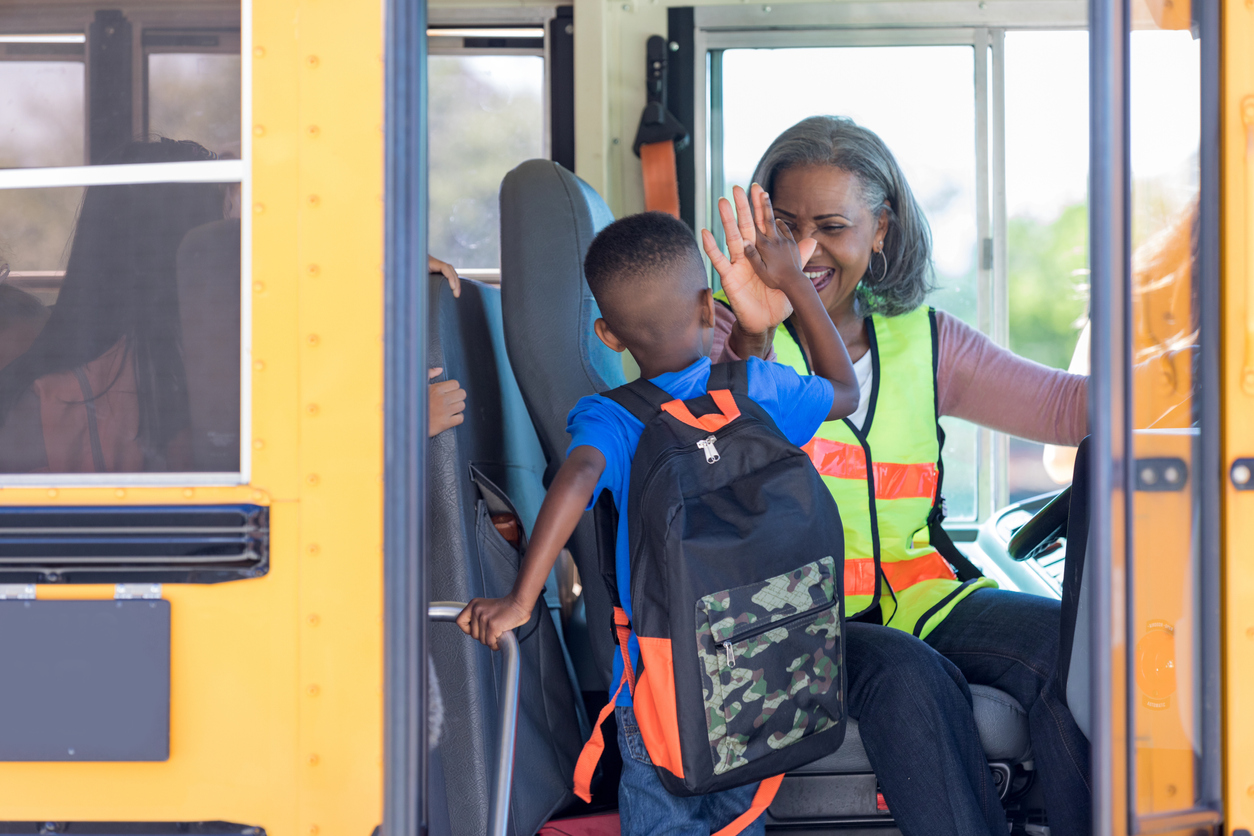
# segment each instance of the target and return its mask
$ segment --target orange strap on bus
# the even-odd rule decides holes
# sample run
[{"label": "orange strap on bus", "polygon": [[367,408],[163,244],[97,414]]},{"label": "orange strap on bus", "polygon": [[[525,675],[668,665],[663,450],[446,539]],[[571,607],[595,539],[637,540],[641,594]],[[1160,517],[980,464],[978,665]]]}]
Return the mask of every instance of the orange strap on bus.
[{"label": "orange strap on bus", "polygon": [[713,836],[736,836],[756,820],[771,804],[785,776],[781,774],[761,781],[753,798],[750,808],[725,827],[714,833]]},{"label": "orange strap on bus", "polygon": [[645,210],[663,212],[679,218],[680,210],[674,141],[669,140],[645,144],[640,146],[640,156],[642,167]]}]

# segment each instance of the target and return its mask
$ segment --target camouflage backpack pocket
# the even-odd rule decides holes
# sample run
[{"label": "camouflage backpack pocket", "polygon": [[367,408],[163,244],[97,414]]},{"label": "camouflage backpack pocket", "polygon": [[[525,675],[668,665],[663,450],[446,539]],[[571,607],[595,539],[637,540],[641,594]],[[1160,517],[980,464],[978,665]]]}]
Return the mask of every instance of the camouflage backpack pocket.
[{"label": "camouflage backpack pocket", "polygon": [[708,595],[697,602],[697,640],[708,734],[715,774],[722,774],[839,724],[843,715],[840,646],[840,602],[837,595],[836,560],[829,556],[768,580]]}]

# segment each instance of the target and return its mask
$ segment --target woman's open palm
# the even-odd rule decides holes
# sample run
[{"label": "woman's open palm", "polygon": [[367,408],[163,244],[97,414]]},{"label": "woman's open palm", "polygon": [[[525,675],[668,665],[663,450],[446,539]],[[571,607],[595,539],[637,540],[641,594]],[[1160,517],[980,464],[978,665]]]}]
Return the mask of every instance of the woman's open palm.
[{"label": "woman's open palm", "polygon": [[[767,286],[756,273],[745,251],[745,245],[755,246],[759,232],[765,232],[764,224],[774,224],[774,217],[763,189],[754,183],[749,197],[740,186],[734,187],[735,212],[727,198],[720,198],[718,205],[730,258],[721,252],[712,233],[703,228],[702,237],[704,248],[720,277],[723,289],[742,329],[747,333],[761,334],[780,324],[792,314],[792,308],[784,292]],[[811,238],[798,243],[803,264],[809,259],[817,245]],[[758,227],[750,208],[750,195],[756,204]]]}]

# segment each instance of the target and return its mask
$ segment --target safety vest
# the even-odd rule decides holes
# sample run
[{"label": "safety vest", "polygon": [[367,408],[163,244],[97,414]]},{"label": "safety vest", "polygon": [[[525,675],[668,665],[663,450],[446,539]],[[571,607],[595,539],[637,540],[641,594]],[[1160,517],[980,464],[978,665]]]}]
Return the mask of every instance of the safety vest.
[{"label": "safety vest", "polygon": [[[871,316],[866,320],[872,365],[870,401],[861,431],[848,419],[826,422],[804,448],[839,506],[845,534],[845,601],[847,618],[881,604],[883,623],[924,638],[959,602],[977,588],[996,586],[995,582],[982,576],[961,582],[931,542],[929,523],[940,502],[942,432],[938,423],[935,371],[938,335],[934,309],[922,308],[896,317]],[[812,373],[790,322],[775,332],[776,361],[807,375]]]}]

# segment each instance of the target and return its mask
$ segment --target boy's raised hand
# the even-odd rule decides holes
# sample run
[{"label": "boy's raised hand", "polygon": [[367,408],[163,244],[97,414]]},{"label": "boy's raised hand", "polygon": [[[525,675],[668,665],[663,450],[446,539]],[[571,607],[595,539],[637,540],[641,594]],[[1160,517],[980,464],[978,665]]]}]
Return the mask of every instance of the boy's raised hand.
[{"label": "boy's raised hand", "polygon": [[[768,256],[782,266],[783,260],[776,255],[778,232],[768,196],[760,186],[754,183],[749,196],[738,186],[733,189],[734,211],[731,203],[724,198],[719,200],[719,212],[727,243],[730,259],[719,250],[714,236],[707,230],[702,230],[703,245],[722,281],[722,286],[735,313],[740,328],[751,334],[763,334],[792,315],[792,306],[777,282],[768,280],[765,270],[766,263],[758,243],[763,236],[770,235],[772,241],[763,243],[768,247]],[[817,244],[811,239],[805,239],[798,245],[792,243],[791,235],[787,235],[786,242],[791,245],[798,258],[798,269],[807,262]],[[749,203],[750,196],[757,208],[756,221]]]}]

